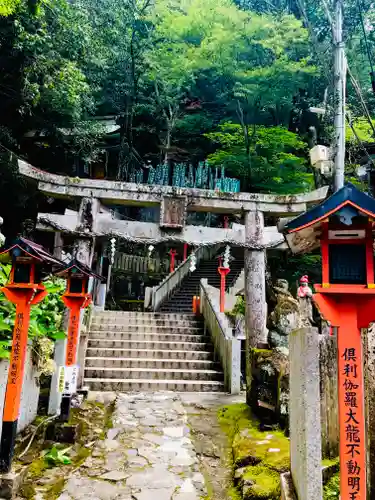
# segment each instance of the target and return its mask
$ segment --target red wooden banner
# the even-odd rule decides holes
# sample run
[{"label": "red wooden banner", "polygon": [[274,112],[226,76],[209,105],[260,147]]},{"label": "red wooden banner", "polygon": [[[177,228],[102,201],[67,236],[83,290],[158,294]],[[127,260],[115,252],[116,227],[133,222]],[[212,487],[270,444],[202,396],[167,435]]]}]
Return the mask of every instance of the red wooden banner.
[{"label": "red wooden banner", "polygon": [[12,348],[5,399],[4,406],[3,420],[7,422],[13,422],[17,420],[19,415],[20,402],[21,396],[24,370],[27,344],[30,309],[30,304],[27,304],[27,296],[25,300],[17,304],[15,323],[13,335]]},{"label": "red wooden banner", "polygon": [[[375,298],[370,294],[366,296],[351,294],[330,294],[326,288],[325,293],[316,293],[313,298],[324,318],[334,326],[338,328],[337,338],[338,350],[339,417],[340,439],[340,500],[366,500],[367,496],[366,471],[366,446],[365,423],[364,391],[363,363],[361,329],[368,326],[375,316]],[[316,285],[316,290],[323,291],[322,287]]]},{"label": "red wooden banner", "polygon": [[90,304],[91,300],[90,296],[85,295],[71,296],[66,295],[61,298],[70,310],[66,350],[66,357],[65,362],[66,366],[71,366],[76,364],[77,360],[77,355],[79,336],[80,314],[81,309],[85,308]]},{"label": "red wooden banner", "polygon": [[358,327],[357,316],[357,309],[355,301],[345,301],[345,307],[340,308],[341,323],[338,332],[339,408],[340,438],[340,492],[342,500],[364,500],[366,496],[366,469],[364,391],[362,348],[361,332]]}]

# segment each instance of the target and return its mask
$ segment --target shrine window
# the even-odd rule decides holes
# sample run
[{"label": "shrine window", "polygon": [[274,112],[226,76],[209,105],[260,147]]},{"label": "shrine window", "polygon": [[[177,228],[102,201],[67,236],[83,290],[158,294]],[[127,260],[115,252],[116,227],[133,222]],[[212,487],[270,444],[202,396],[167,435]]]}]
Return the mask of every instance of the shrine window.
[{"label": "shrine window", "polygon": [[366,268],[366,248],[365,244],[337,244],[329,246],[329,282],[332,284],[355,284],[362,285],[367,283]]}]

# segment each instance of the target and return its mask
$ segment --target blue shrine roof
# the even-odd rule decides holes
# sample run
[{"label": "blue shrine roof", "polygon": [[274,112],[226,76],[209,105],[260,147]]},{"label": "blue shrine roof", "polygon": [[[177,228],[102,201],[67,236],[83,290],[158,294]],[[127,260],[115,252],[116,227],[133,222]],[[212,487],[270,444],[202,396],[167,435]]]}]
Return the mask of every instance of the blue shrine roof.
[{"label": "blue shrine roof", "polygon": [[[371,217],[375,217],[375,199],[359,190],[352,183],[347,184],[318,205],[296,217],[283,226],[282,231],[285,234],[296,232],[316,224],[339,211],[344,207],[353,207],[355,211]],[[343,214],[343,219],[346,216],[351,214]]]}]

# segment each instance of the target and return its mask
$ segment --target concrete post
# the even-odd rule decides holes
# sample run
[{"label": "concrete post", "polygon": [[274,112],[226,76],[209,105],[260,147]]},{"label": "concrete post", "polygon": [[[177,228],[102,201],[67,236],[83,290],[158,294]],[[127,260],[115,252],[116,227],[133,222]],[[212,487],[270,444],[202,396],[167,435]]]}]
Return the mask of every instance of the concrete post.
[{"label": "concrete post", "polygon": [[[65,358],[67,338],[55,341],[54,354],[54,360],[56,368],[52,376],[51,381],[49,397],[48,414],[51,415],[60,414],[60,411],[62,395],[58,390],[58,386],[59,368],[65,365]],[[65,307],[64,313],[63,324],[63,330],[66,331],[68,322],[68,311]]]},{"label": "concrete post", "polygon": [[289,404],[290,432],[291,473],[298,500],[323,500],[322,470],[321,424],[320,413],[320,384],[319,361],[319,336],[317,328],[307,327],[293,331],[289,336],[290,376],[290,400]]},{"label": "concrete post", "polygon": [[[260,344],[267,343],[266,314],[267,314],[265,273],[266,263],[266,251],[245,249],[245,262],[244,266],[245,274],[245,293],[246,309],[245,314],[248,348],[256,347]],[[245,243],[256,246],[262,243],[264,228],[264,217],[262,212],[256,211],[245,213]]]}]

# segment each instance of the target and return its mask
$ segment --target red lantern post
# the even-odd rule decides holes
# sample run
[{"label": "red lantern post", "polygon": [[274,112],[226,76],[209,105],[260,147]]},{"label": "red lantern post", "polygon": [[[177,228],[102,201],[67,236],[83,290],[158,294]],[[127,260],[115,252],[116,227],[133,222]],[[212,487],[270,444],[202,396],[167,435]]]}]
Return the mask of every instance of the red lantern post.
[{"label": "red lantern post", "polygon": [[177,254],[177,251],[175,249],[171,249],[169,252],[170,258],[170,273],[173,273],[175,268],[175,258]]},{"label": "red lantern post", "polygon": [[2,290],[7,299],[16,305],[16,313],[8,375],[4,404],[0,453],[0,472],[6,473],[10,471],[13,457],[19,414],[25,363],[27,349],[28,333],[31,307],[41,302],[47,294],[45,287],[41,284],[43,265],[51,268],[54,264],[61,267],[62,263],[49,254],[40,246],[24,238],[19,238],[14,245],[0,253],[7,260],[11,260],[12,266],[9,283]]},{"label": "red lantern post", "polygon": [[230,268],[228,267],[224,267],[218,266],[218,271],[220,275],[220,312],[225,312],[225,301],[226,281],[226,277],[229,272],[230,272]]}]

